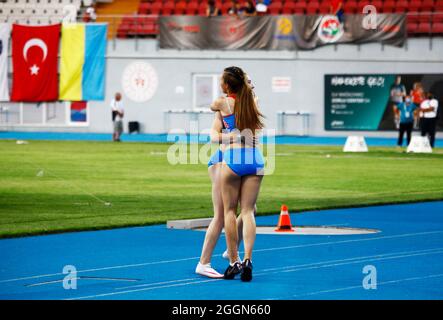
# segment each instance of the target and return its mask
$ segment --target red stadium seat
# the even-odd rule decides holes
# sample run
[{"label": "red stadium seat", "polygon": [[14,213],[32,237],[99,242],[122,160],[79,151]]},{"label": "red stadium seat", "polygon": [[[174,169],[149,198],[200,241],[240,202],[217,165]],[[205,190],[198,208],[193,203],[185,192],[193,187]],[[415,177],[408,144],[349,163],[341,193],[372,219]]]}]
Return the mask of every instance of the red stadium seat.
[{"label": "red stadium seat", "polygon": [[396,13],[405,13],[407,12],[407,8],[403,7],[395,7],[393,12]]},{"label": "red stadium seat", "polygon": [[294,13],[295,9],[295,3],[291,1],[292,2],[286,2],[283,6],[282,10],[282,14],[287,14],[289,15]]},{"label": "red stadium seat", "polygon": [[390,13],[394,12],[396,5],[395,1],[391,0],[388,0],[384,2],[382,11],[385,13]]},{"label": "red stadium seat", "polygon": [[320,4],[319,9],[319,13],[322,14],[329,14],[330,12],[330,2],[328,1],[324,1]]},{"label": "red stadium seat", "polygon": [[430,23],[432,18],[432,14],[431,13],[421,12],[423,13],[419,13],[418,18],[418,22],[426,22]]},{"label": "red stadium seat", "polygon": [[419,12],[421,9],[422,1],[420,0],[411,0],[409,4],[409,12]]},{"label": "red stadium seat", "polygon": [[404,12],[408,11],[409,6],[409,2],[406,0],[400,0],[396,2],[395,10],[393,11],[398,12]]},{"label": "red stadium seat", "polygon": [[203,2],[201,3],[200,3],[198,11],[198,15],[201,16],[206,16],[207,4],[208,3]]},{"label": "red stadium seat", "polygon": [[138,10],[138,13],[141,14],[146,14],[150,13],[151,3],[145,2],[144,3],[140,3]]},{"label": "red stadium seat", "polygon": [[268,6],[268,10],[271,15],[279,15],[281,13],[282,9],[282,3],[280,2],[270,2],[272,3]]},{"label": "red stadium seat", "polygon": [[358,5],[356,1],[350,0],[344,4],[343,9],[345,13],[352,14],[356,12],[358,8]]},{"label": "red stadium seat", "polygon": [[294,13],[303,14],[306,12],[307,3],[304,1],[299,1],[295,3]]},{"label": "red stadium seat", "polygon": [[443,10],[440,12],[435,12],[432,17],[432,22],[434,23],[438,22],[442,22],[443,24]]},{"label": "red stadium seat", "polygon": [[156,2],[151,5],[151,13],[154,14],[159,15],[161,12],[163,7],[163,3],[161,2]]},{"label": "red stadium seat", "polygon": [[231,2],[227,1],[224,3],[223,3],[221,7],[221,11],[223,15],[227,15],[232,5]]},{"label": "red stadium seat", "polygon": [[320,6],[318,2],[314,0],[315,1],[311,1],[307,4],[306,11],[307,14],[314,14],[318,13],[319,9]]},{"label": "red stadium seat", "polygon": [[418,34],[430,34],[431,32],[431,23],[427,22],[420,22],[418,25],[416,32]]},{"label": "red stadium seat", "polygon": [[432,28],[432,33],[435,34],[443,34],[443,22],[436,22],[438,23],[433,23]]},{"label": "red stadium seat", "polygon": [[174,13],[176,15],[184,15],[187,7],[187,3],[183,0],[180,1],[175,4]]},{"label": "red stadium seat", "polygon": [[412,35],[416,33],[417,31],[418,24],[413,22],[412,23],[408,22],[407,25],[407,34],[408,34]]},{"label": "red stadium seat", "polygon": [[419,15],[417,14],[408,14],[407,17],[407,23],[418,23],[419,21]]},{"label": "red stadium seat", "polygon": [[199,6],[198,2],[195,1],[191,1],[193,2],[188,3],[186,10],[186,14],[189,15],[196,15],[198,12]]},{"label": "red stadium seat", "polygon": [[422,8],[421,11],[425,12],[429,12],[434,11],[435,7],[434,6],[434,0],[423,0],[421,8]]},{"label": "red stadium seat", "polygon": [[370,1],[370,4],[374,6],[376,8],[377,12],[382,12],[383,5],[383,1],[381,0],[377,0],[373,1]]},{"label": "red stadium seat", "polygon": [[173,1],[169,0],[168,1],[164,3],[162,11],[162,15],[172,15],[173,12],[175,8],[175,3]]}]

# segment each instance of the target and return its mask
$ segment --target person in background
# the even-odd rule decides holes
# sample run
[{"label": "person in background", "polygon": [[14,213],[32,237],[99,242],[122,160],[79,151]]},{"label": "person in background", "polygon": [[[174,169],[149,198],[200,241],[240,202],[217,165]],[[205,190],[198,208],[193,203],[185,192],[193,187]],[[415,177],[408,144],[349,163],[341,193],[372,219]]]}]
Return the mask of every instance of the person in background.
[{"label": "person in background", "polygon": [[[401,83],[401,76],[397,76],[394,84],[391,86],[390,91],[390,99],[394,113],[395,114],[397,109],[396,108],[398,104],[403,102],[403,99],[406,95],[406,90],[405,86]],[[398,130],[399,126],[398,122],[396,122],[396,123],[396,127]]]},{"label": "person in background", "polygon": [[434,97],[432,93],[428,93],[427,98],[421,103],[420,108],[420,113],[422,114],[421,127],[421,136],[428,136],[431,147],[434,148],[435,141],[436,127],[438,108],[439,105],[438,100]]},{"label": "person in background", "polygon": [[216,16],[220,15],[220,11],[216,4],[214,0],[209,0],[208,3],[206,14],[207,17]]},{"label": "person in background", "polygon": [[411,135],[413,128],[414,123],[414,119],[416,116],[416,111],[418,107],[417,105],[413,103],[411,97],[406,96],[404,102],[398,103],[395,107],[395,115],[399,124],[399,128],[398,147],[402,147],[403,143],[403,138],[405,131],[407,134],[407,144],[408,146],[411,140]]},{"label": "person in background", "polygon": [[417,105],[420,106],[421,102],[425,99],[425,95],[422,84],[420,82],[416,82],[413,84],[413,88],[410,92],[410,95],[412,99],[412,102]]},{"label": "person in background", "polygon": [[[420,106],[423,100],[425,100],[425,95],[422,84],[420,82],[416,82],[413,84],[413,88],[410,92],[410,95],[412,99],[412,101],[415,105]],[[419,125],[421,124],[417,123],[413,126],[416,127],[421,126]],[[417,118],[421,121],[422,117],[422,115],[419,116],[421,117]]]},{"label": "person in background", "polygon": [[266,14],[268,8],[266,4],[265,5],[264,0],[258,0],[255,8],[256,8],[257,13],[261,15]]},{"label": "person in background", "polygon": [[95,22],[97,17],[96,12],[95,14],[95,9],[93,5],[92,5],[88,7],[87,8],[83,17],[83,22],[89,23],[90,22]]},{"label": "person in background", "polygon": [[236,0],[232,0],[231,3],[231,5],[228,11],[228,15],[233,16],[237,16],[239,12],[239,5],[237,1]]},{"label": "person in background", "polygon": [[344,20],[344,16],[343,3],[341,0],[331,0],[330,5],[330,14],[332,15],[336,15],[339,21],[339,22],[343,24]]},{"label": "person in background", "polygon": [[124,110],[121,101],[122,96],[118,91],[115,95],[115,97],[111,102],[112,115],[113,123],[113,141],[117,142],[121,142],[120,138],[123,131],[123,124]]},{"label": "person in background", "polygon": [[257,14],[256,7],[255,9],[255,4],[253,0],[248,0],[245,5],[241,10],[242,15],[245,16],[256,16]]}]

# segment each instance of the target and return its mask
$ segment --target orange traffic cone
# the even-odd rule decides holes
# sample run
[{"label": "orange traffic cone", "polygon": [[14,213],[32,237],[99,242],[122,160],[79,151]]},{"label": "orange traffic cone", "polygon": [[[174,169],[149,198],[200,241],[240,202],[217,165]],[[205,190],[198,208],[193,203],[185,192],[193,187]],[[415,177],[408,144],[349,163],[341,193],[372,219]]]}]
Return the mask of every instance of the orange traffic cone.
[{"label": "orange traffic cone", "polygon": [[294,230],[292,227],[289,214],[288,211],[288,209],[286,205],[282,205],[281,207],[281,211],[278,224],[277,229],[274,230],[277,232],[294,232]]}]

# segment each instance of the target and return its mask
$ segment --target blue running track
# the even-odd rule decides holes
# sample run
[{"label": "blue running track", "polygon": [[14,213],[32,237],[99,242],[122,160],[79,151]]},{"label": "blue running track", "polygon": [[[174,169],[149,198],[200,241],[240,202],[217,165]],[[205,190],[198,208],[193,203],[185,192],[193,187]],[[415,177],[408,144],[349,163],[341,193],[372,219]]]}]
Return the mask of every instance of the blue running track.
[{"label": "blue running track", "polygon": [[[188,230],[171,230],[162,225],[87,232],[81,232],[0,240],[0,299],[234,299],[443,299],[443,202],[428,202],[417,204],[408,204],[319,211],[292,215],[293,224],[300,226],[340,226],[379,229],[379,233],[360,235],[315,236],[311,235],[280,236],[276,235],[258,235],[253,259],[254,267],[254,280],[248,284],[238,280],[229,281],[208,279],[194,274],[204,236],[203,232]],[[63,288],[63,268],[67,265],[75,266],[77,273],[77,289],[67,290]],[[363,268],[368,265],[375,266],[377,273],[377,288],[369,290],[363,288]],[[223,236],[217,245],[212,263],[215,268],[222,272],[228,263],[220,257],[226,245]],[[257,218],[258,225],[276,225],[278,215]]]}]

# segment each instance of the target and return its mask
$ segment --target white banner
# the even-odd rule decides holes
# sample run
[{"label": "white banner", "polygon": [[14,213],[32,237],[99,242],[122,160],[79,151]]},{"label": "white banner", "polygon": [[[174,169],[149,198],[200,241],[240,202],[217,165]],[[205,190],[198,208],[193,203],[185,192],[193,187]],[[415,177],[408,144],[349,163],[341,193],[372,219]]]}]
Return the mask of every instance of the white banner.
[{"label": "white banner", "polygon": [[8,82],[8,49],[10,33],[10,25],[5,23],[0,23],[0,101],[10,101],[9,95]]}]

